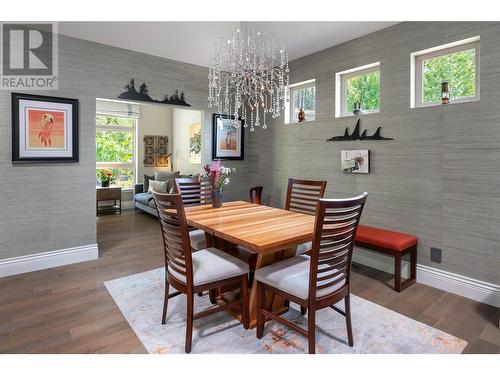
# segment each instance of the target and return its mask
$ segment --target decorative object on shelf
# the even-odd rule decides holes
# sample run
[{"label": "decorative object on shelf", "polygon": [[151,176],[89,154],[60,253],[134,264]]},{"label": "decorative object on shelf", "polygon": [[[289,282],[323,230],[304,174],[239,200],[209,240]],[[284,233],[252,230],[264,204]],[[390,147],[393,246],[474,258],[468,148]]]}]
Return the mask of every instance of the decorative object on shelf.
[{"label": "decorative object on shelf", "polygon": [[201,123],[195,123],[190,126],[189,133],[189,141],[190,153],[189,160],[190,164],[201,164]]},{"label": "decorative object on shelf", "polygon": [[297,117],[298,117],[298,122],[306,122],[306,115],[303,109],[304,108],[300,108],[300,112],[299,110]]},{"label": "decorative object on shelf", "polygon": [[356,115],[356,116],[361,114],[362,113],[361,110],[361,103],[358,101],[357,100],[354,104],[354,107],[353,114]]},{"label": "decorative object on shelf", "polygon": [[341,150],[341,168],[343,172],[347,173],[366,174],[370,173],[370,150]]},{"label": "decorative object on shelf", "polygon": [[138,92],[135,86],[135,79],[132,78],[129,83],[125,87],[126,91],[120,94],[117,98],[122,99],[140,101],[158,103],[174,105],[185,106],[192,106],[185,101],[185,96],[184,92],[179,93],[179,90],[175,90],[175,93],[171,96],[169,98],[167,92],[164,97],[161,101],[150,98],[148,86],[144,83],[142,83]]},{"label": "decorative object on shelf", "polygon": [[12,103],[12,162],[16,164],[25,163],[44,163],[79,162],[78,148],[79,144],[78,132],[79,114],[79,103],[77,99],[73,99],[16,93],[12,93],[11,97]]},{"label": "decorative object on shelf", "polygon": [[244,129],[245,121],[239,117],[236,121],[235,116],[230,116],[218,114],[212,114],[212,159],[229,160],[244,160]]},{"label": "decorative object on shelf", "polygon": [[393,140],[393,138],[383,137],[381,134],[381,127],[378,127],[375,133],[371,136],[367,136],[367,130],[364,130],[362,134],[360,134],[360,119],[358,119],[355,128],[351,134],[349,134],[349,129],[347,126],[343,136],[335,136],[327,139],[328,142],[333,141],[343,141],[366,140]]},{"label": "decorative object on shelf", "polygon": [[217,113],[244,119],[252,131],[259,126],[266,128],[266,114],[270,114],[274,118],[279,117],[285,106],[287,100],[287,89],[289,82],[288,54],[284,46],[278,44],[275,39],[271,38],[265,33],[237,29],[231,39],[222,39],[216,46],[215,56],[210,64],[208,77],[209,81],[209,107],[214,107]]},{"label": "decorative object on shelf", "polygon": [[143,158],[144,167],[167,167],[169,164],[169,160],[170,154],[168,154],[168,136],[153,136],[147,135],[143,137],[144,145],[144,160]]},{"label": "decorative object on shelf", "polygon": [[225,185],[229,184],[231,174],[237,170],[234,168],[229,168],[222,166],[220,160],[218,160],[211,164],[206,164],[204,167],[204,173],[200,174],[199,179],[202,182],[207,182],[210,184],[212,191],[212,206],[215,208],[219,208],[222,206],[223,194],[223,189]]},{"label": "decorative object on shelf", "polygon": [[102,187],[109,187],[110,183],[110,182],[114,180],[113,174],[110,170],[106,169],[98,169],[97,172],[97,178],[100,182]]},{"label": "decorative object on shelf", "polygon": [[442,82],[441,87],[441,103],[444,104],[449,104],[450,96],[449,87],[449,83],[447,82]]}]

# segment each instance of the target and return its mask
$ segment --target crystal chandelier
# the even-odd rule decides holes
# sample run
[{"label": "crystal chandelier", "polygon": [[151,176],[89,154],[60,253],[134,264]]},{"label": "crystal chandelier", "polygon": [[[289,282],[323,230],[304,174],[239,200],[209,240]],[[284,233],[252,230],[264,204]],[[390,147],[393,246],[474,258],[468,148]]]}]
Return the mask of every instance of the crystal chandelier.
[{"label": "crystal chandelier", "polygon": [[274,118],[279,117],[287,100],[287,87],[289,83],[288,55],[284,47],[278,44],[275,39],[254,31],[243,31],[238,29],[230,40],[222,39],[216,46],[215,55],[209,69],[209,107],[215,107],[218,114],[224,114],[245,120],[245,127],[249,125],[252,132],[258,126],[266,127],[266,114],[270,114]]}]

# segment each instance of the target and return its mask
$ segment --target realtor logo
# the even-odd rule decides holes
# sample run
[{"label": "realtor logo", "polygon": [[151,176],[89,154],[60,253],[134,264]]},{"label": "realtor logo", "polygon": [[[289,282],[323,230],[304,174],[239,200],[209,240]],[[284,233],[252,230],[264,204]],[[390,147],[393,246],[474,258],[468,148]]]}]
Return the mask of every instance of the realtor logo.
[{"label": "realtor logo", "polygon": [[58,43],[57,24],[48,22],[29,23],[9,22],[2,22],[1,28],[0,88],[6,90],[18,89],[29,90],[49,90],[58,88]]}]

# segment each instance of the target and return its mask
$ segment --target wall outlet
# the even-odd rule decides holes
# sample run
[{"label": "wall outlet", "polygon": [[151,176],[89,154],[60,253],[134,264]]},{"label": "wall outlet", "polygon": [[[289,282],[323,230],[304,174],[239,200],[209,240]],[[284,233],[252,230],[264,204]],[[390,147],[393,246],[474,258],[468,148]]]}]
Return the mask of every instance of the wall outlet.
[{"label": "wall outlet", "polygon": [[430,253],[431,261],[437,263],[441,263],[442,257],[442,250],[438,248],[431,247],[430,249]]}]

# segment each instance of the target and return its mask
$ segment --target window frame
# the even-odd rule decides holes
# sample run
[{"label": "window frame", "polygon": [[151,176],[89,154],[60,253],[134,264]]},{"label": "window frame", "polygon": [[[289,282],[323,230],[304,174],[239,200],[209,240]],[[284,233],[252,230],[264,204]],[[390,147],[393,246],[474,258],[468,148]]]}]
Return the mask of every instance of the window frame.
[{"label": "window frame", "polygon": [[[373,63],[338,72],[335,75],[336,87],[335,114],[335,118],[356,116],[352,112],[348,112],[346,107],[347,103],[347,80],[356,77],[372,73],[378,71],[379,73],[379,81],[381,78],[380,60]],[[379,108],[372,110],[363,110],[361,115],[373,114],[374,113],[379,113],[381,108],[381,85],[379,82]]]},{"label": "window frame", "polygon": [[411,99],[410,108],[416,108],[438,106],[442,105],[440,101],[425,103],[423,101],[423,82],[424,78],[423,73],[423,65],[425,61],[439,57],[448,55],[472,49],[475,49],[475,95],[471,97],[452,99],[449,100],[449,104],[453,104],[476,101],[480,100],[480,36],[470,38],[438,46],[425,50],[417,52],[411,54],[411,68],[412,72],[411,77]]},{"label": "window frame", "polygon": [[298,120],[291,120],[295,118],[294,107],[292,104],[293,92],[303,89],[314,87],[315,91],[314,109],[315,119],[306,122],[311,122],[316,120],[316,88],[315,79],[310,79],[305,81],[299,82],[293,84],[289,84],[287,92],[287,96],[288,100],[285,104],[285,115],[284,124],[294,124],[299,123]]},{"label": "window frame", "polygon": [[137,145],[136,143],[137,139],[138,119],[133,117],[114,115],[105,114],[97,112],[95,116],[101,116],[117,118],[124,118],[133,120],[133,126],[108,125],[98,124],[96,120],[96,135],[98,131],[110,131],[120,133],[132,133],[133,141],[133,149],[132,156],[133,154],[132,162],[98,162],[96,159],[96,171],[99,169],[119,169],[123,168],[132,169],[132,187],[122,187],[122,191],[133,190],[137,180],[137,172],[136,168],[137,158]]}]

